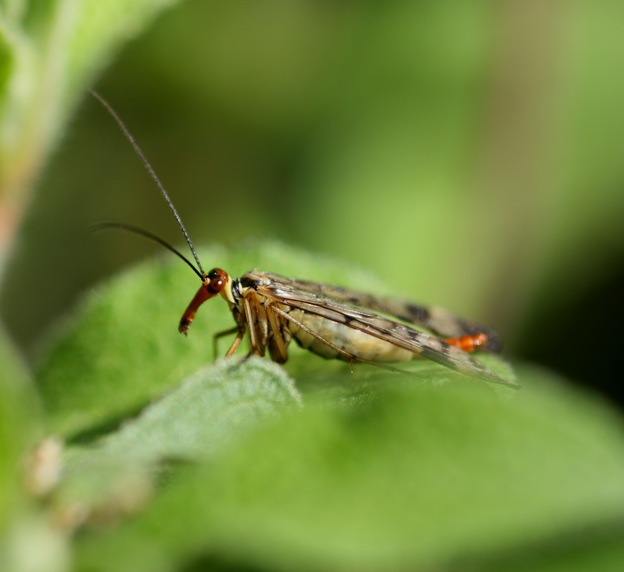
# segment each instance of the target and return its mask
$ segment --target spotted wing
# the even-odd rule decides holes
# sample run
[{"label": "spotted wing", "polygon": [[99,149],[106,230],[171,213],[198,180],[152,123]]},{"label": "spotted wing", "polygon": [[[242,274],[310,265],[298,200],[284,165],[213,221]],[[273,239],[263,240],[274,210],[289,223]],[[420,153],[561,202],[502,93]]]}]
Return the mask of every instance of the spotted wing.
[{"label": "spotted wing", "polygon": [[442,307],[418,305],[404,299],[377,296],[337,286],[310,281],[293,280],[271,273],[262,273],[275,282],[288,284],[324,298],[329,298],[337,302],[368,309],[423,327],[443,337],[458,338],[462,336],[480,333],[486,334],[487,342],[482,349],[498,353],[501,349],[500,337],[497,332],[480,324],[475,323],[457,316]]},{"label": "spotted wing", "polygon": [[362,332],[400,347],[460,372],[513,387],[518,387],[514,382],[502,378],[484,365],[471,357],[468,353],[447,343],[443,339],[417,330],[406,325],[372,312],[368,312],[336,300],[319,291],[314,291],[296,281],[272,274],[264,273],[256,273],[264,278],[255,282],[258,293],[277,303],[312,314]]}]

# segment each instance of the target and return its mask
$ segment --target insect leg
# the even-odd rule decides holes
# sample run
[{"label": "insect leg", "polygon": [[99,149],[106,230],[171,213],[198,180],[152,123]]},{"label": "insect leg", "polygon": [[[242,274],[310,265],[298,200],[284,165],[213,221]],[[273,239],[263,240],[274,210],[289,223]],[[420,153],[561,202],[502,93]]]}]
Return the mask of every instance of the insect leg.
[{"label": "insect leg", "polygon": [[237,338],[235,338],[227,352],[226,351],[225,357],[230,357],[237,349],[243,339],[245,332],[244,328],[240,330],[239,329],[236,337]]},{"label": "insect leg", "polygon": [[249,355],[257,354],[264,357],[265,351],[267,334],[262,332],[263,326],[266,331],[266,316],[264,320],[264,324],[261,323],[261,320],[258,315],[258,304],[256,299],[254,298],[252,304],[251,296],[248,296],[243,299],[243,306],[247,325],[249,329],[251,350],[250,349]]},{"label": "insect leg", "polygon": [[[218,355],[218,341],[220,338],[231,334],[240,332],[239,325],[234,327],[217,333],[213,335],[213,359],[216,360]],[[244,331],[243,334],[244,336]],[[242,335],[241,338],[242,340]]]},{"label": "insect leg", "polygon": [[286,340],[282,331],[281,326],[272,305],[267,305],[265,309],[272,335],[269,341],[269,348],[272,360],[278,363],[284,363],[287,361],[288,357],[287,345],[290,339]]}]

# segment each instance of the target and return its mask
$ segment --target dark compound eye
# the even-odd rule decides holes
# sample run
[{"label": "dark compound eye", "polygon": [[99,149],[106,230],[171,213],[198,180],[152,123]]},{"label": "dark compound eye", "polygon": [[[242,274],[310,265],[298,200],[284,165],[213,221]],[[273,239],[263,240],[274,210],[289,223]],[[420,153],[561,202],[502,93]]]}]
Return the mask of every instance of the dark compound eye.
[{"label": "dark compound eye", "polygon": [[218,294],[222,290],[225,285],[227,281],[228,277],[227,273],[223,269],[215,268],[210,271],[207,275],[207,280],[206,287],[209,293],[214,294]]}]

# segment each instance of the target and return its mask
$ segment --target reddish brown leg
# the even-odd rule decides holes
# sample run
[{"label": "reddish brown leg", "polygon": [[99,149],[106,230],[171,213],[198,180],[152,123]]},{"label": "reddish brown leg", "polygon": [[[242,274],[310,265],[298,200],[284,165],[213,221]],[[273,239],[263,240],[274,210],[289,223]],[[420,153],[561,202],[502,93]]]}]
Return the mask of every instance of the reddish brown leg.
[{"label": "reddish brown leg", "polygon": [[238,331],[238,333],[236,337],[228,350],[225,355],[225,357],[230,357],[236,350],[240,344],[244,336],[244,330],[242,331]]},{"label": "reddish brown leg", "polygon": [[249,331],[251,351],[249,355],[256,354],[263,357],[265,353],[266,335],[263,333],[262,326],[259,322],[257,309],[258,305],[255,299],[247,297],[243,299],[245,317]]},{"label": "reddish brown leg", "polygon": [[269,349],[271,354],[272,359],[278,363],[284,363],[288,360],[287,343],[284,339],[277,316],[272,306],[267,306],[265,309],[269,325],[272,335],[272,344],[269,345]]},{"label": "reddish brown leg", "polygon": [[[222,337],[235,333],[239,333],[239,326],[234,327],[217,333],[213,336],[213,360],[216,360],[218,355],[218,340]],[[244,331],[241,337],[241,339],[243,334],[244,336]]]}]

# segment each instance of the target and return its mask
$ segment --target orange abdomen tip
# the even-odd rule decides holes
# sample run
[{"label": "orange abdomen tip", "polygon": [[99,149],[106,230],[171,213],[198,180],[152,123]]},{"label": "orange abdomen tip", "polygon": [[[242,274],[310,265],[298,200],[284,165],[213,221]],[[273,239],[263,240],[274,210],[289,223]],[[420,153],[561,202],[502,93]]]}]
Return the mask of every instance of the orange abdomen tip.
[{"label": "orange abdomen tip", "polygon": [[488,337],[485,333],[479,333],[466,335],[456,338],[447,338],[445,341],[449,344],[467,352],[472,352],[479,348],[487,345]]}]

